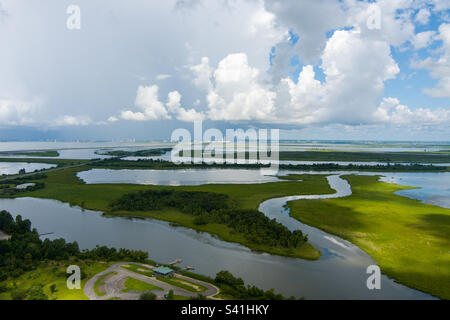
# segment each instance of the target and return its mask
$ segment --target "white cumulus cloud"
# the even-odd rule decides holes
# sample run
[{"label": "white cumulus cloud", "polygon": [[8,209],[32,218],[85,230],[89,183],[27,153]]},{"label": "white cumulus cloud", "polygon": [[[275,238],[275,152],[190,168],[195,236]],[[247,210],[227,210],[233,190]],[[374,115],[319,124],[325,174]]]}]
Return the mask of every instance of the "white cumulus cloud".
[{"label": "white cumulus cloud", "polygon": [[159,80],[163,80],[172,78],[172,75],[168,74],[161,74],[157,75],[156,79]]},{"label": "white cumulus cloud", "polygon": [[199,112],[192,108],[192,109],[187,110],[181,106],[181,94],[177,91],[173,91],[168,94],[168,98],[167,107],[170,113],[174,114],[177,120],[188,122],[192,122],[198,120],[203,120],[205,117],[203,113]]},{"label": "white cumulus cloud", "polygon": [[35,123],[37,121],[38,113],[41,102],[37,100],[31,101],[26,101],[10,98],[5,99],[0,99],[0,125],[26,125]]},{"label": "white cumulus cloud", "polygon": [[416,34],[413,40],[411,41],[415,49],[420,49],[428,47],[435,39],[434,38],[436,34],[436,32],[431,30],[430,31],[426,31],[422,32]]},{"label": "white cumulus cloud", "polygon": [[435,36],[435,40],[442,40],[442,47],[438,51],[438,55],[435,57],[428,57],[425,59],[417,61],[413,61],[412,67],[422,69],[427,69],[432,77],[438,80],[437,85],[433,88],[425,88],[423,92],[433,97],[450,98],[450,24],[441,24],[439,28],[439,34]]},{"label": "white cumulus cloud", "polygon": [[130,110],[122,111],[121,116],[124,120],[130,120],[143,121],[148,120],[171,119],[166,108],[159,100],[158,95],[158,86],[153,85],[151,86],[139,86],[136,97],[135,101],[135,105],[140,111],[134,112]]},{"label": "white cumulus cloud", "polygon": [[428,24],[429,20],[429,19],[431,15],[430,11],[426,8],[421,8],[416,15],[415,20],[421,24]]},{"label": "white cumulus cloud", "polygon": [[[316,79],[313,65],[305,65],[296,82],[288,78],[283,78],[278,84],[274,85],[264,79],[258,69],[250,66],[246,55],[242,53],[229,55],[219,62],[217,68],[206,65],[207,59],[202,59],[202,67],[210,71],[210,90],[207,95],[208,110],[207,115],[210,120],[253,120],[263,122],[298,124],[328,123],[335,122],[349,124],[370,122],[372,113],[376,110],[384,89],[384,82],[395,77],[399,72],[399,68],[391,56],[389,45],[381,40],[362,38],[360,32],[353,30],[348,31],[342,30],[335,32],[328,41],[321,57],[322,63],[320,67],[325,75],[325,79],[323,83]],[[200,83],[196,77],[193,83]]]},{"label": "white cumulus cloud", "polygon": [[[168,99],[165,105],[159,100],[158,93],[159,88],[156,84],[148,87],[140,86],[138,89],[135,104],[141,111],[126,110],[121,112],[121,118],[125,120],[142,121],[147,121],[167,119],[172,119],[173,115],[177,120],[189,122],[204,119],[204,114],[193,109],[186,109],[181,106],[181,94],[177,91],[173,91],[168,94]],[[117,117],[111,116],[108,120],[112,122],[116,121]]]},{"label": "white cumulus cloud", "polygon": [[229,55],[219,62],[218,66],[212,74],[214,86],[207,95],[208,109],[208,117],[213,120],[258,120],[265,121],[266,117],[274,111],[274,101],[276,94],[267,89],[260,82],[260,72],[257,68],[253,68],[249,66],[246,54],[242,53]]},{"label": "white cumulus cloud", "polygon": [[67,115],[59,117],[52,123],[52,125],[57,126],[86,126],[92,124],[92,119],[88,116],[76,116]]},{"label": "white cumulus cloud", "polygon": [[409,125],[413,124],[424,125],[435,125],[448,123],[450,120],[450,109],[442,109],[432,110],[425,108],[419,108],[412,111],[407,105],[402,105],[397,98],[388,97],[383,99],[378,108],[374,114],[375,119],[383,123],[387,123]]}]

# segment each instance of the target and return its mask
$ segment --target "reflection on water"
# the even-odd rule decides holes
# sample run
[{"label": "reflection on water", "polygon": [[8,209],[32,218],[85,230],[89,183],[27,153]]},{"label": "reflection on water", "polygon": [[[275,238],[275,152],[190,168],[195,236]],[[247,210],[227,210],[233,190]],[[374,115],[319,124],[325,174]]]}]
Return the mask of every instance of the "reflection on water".
[{"label": "reflection on water", "polygon": [[36,163],[35,163],[13,162],[0,162],[0,175],[4,174],[8,175],[13,174],[18,174],[21,169],[25,169],[26,172],[32,172],[36,170],[46,169],[55,167],[57,166],[52,164]]},{"label": "reflection on water", "polygon": [[[266,289],[273,288],[287,296],[304,296],[310,299],[428,299],[433,297],[426,294],[395,283],[392,279],[382,276],[382,290],[368,290],[366,286],[367,275],[366,268],[374,263],[373,259],[358,247],[345,240],[304,224],[290,217],[285,205],[286,201],[301,199],[339,197],[351,195],[351,189],[347,182],[339,178],[339,174],[349,174],[358,172],[329,172],[328,182],[337,193],[329,195],[306,195],[271,199],[262,203],[259,209],[271,218],[275,218],[292,230],[298,229],[307,234],[311,243],[323,254],[317,262],[256,253],[243,246],[218,240],[210,235],[179,227],[175,228],[164,222],[144,219],[116,218],[105,218],[98,212],[81,210],[56,201],[30,198],[10,199],[0,199],[0,209],[4,209],[32,220],[33,224],[41,233],[54,232],[49,238],[62,237],[70,241],[77,241],[81,248],[93,248],[96,244],[148,251],[151,258],[163,262],[171,261],[178,258],[183,260],[185,265],[194,265],[197,272],[213,276],[220,270],[229,270],[234,274],[243,278],[250,284]],[[89,183],[99,180],[110,183],[127,181],[131,183],[155,183],[169,185],[215,183],[249,183],[277,181],[276,177],[262,177],[259,170],[217,169],[209,170],[181,170],[167,171],[147,170],[109,170],[101,169],[97,171],[91,170],[80,173]],[[367,174],[386,175],[387,181],[423,187],[422,189],[408,190],[423,195],[423,201],[430,201],[426,195],[431,195],[435,192],[448,199],[449,173],[360,173]],[[311,172],[298,172],[280,171],[281,175],[292,173],[302,174]],[[151,175],[142,177],[143,171]],[[325,172],[312,172],[316,175]]]},{"label": "reflection on water", "polygon": [[287,296],[304,296],[310,299],[428,299],[433,298],[424,293],[402,286],[382,275],[382,290],[368,290],[366,286],[367,275],[365,271],[368,265],[374,264],[373,260],[361,250],[352,244],[313,228],[303,225],[302,230],[308,234],[314,243],[322,253],[322,257],[317,261],[309,261],[253,252],[241,245],[221,241],[208,234],[180,227],[171,227],[168,223],[145,219],[121,218],[105,218],[98,212],[81,209],[53,200],[26,198],[0,199],[0,208],[10,211],[14,215],[21,214],[23,218],[30,219],[35,227],[42,233],[55,232],[47,236],[51,239],[62,237],[69,241],[77,241],[81,248],[93,248],[97,244],[120,248],[125,248],[148,251],[151,258],[163,262],[168,262],[178,258],[183,260],[184,266],[189,265],[195,266],[197,272],[211,276],[222,270],[228,270],[237,276],[244,278],[247,283],[266,289],[274,288],[279,292]]},{"label": "reflection on water", "polygon": [[149,148],[166,147],[174,144],[161,142],[65,142],[61,141],[49,142],[40,141],[28,142],[14,141],[6,142],[2,141],[0,144],[0,151],[14,151],[47,150],[64,150],[101,149],[114,148],[120,150],[124,148],[145,149]]},{"label": "reflection on water", "polygon": [[[113,183],[147,184],[176,186],[181,185],[226,184],[262,183],[279,181],[277,177],[261,175],[259,170],[243,169],[199,169],[177,170],[122,170],[100,169],[93,169],[76,174],[88,184]],[[293,171],[281,170],[278,175],[297,174],[328,174],[333,175],[338,174],[381,175],[383,181],[416,187],[420,189],[404,190],[397,192],[397,194],[420,200],[427,203],[444,207],[450,208],[450,172],[407,172],[401,173],[379,172],[337,171]]]},{"label": "reflection on water", "polygon": [[[404,143],[396,145],[386,146],[375,145],[371,143],[362,142],[332,143],[317,141],[280,141],[280,151],[304,151],[313,149],[326,150],[374,151],[381,152],[404,152],[413,151],[422,152],[426,151],[429,152],[450,149],[450,145],[446,143],[431,144],[427,143]],[[0,141],[0,151],[44,150],[79,149],[84,149],[88,148],[92,149],[113,148],[121,149],[124,148],[130,148],[147,149],[157,147],[173,146],[173,143],[158,141],[141,142],[125,141],[102,141],[98,142],[92,141],[75,142],[55,141],[51,142],[47,141],[32,141],[28,142],[16,141]],[[246,143],[240,143],[239,146],[244,146]],[[216,143],[219,147],[222,143]]]},{"label": "reflection on water", "polygon": [[111,183],[123,183],[153,185],[168,185],[172,186],[187,185],[199,185],[212,183],[219,184],[240,184],[261,183],[279,181],[277,177],[261,175],[260,170],[238,169],[198,169],[176,170],[141,170],[137,169],[130,170],[92,169],[90,170],[77,173],[78,177],[88,184]]},{"label": "reflection on water", "polygon": [[45,157],[30,155],[2,155],[2,157],[13,158],[46,158],[77,159],[85,159],[108,158],[111,156],[101,155],[107,150],[117,150],[134,151],[146,149],[171,147],[174,144],[161,142],[101,142],[0,142],[0,152],[21,151],[19,152],[46,150],[58,150],[59,156],[55,157]]},{"label": "reflection on water", "polygon": [[[311,161],[289,160],[279,160],[277,164],[284,165],[302,165],[325,164],[335,164],[344,166],[351,165],[359,165],[374,166],[381,165],[386,166],[389,164],[386,162],[379,162],[373,161],[369,162],[347,161]],[[160,156],[131,156],[123,158],[123,160],[131,161],[146,160],[153,160],[172,161],[171,152],[168,152]],[[183,163],[191,163],[195,159],[199,158],[183,157],[178,157],[176,161]],[[218,162],[215,158],[203,158],[203,162],[210,163]],[[450,163],[434,163],[431,165],[437,166],[450,166]],[[404,165],[408,165],[411,163],[405,162],[395,162],[398,164]],[[269,162],[260,160],[259,163],[267,164]],[[424,165],[430,165],[429,163],[418,163]]]},{"label": "reflection on water", "polygon": [[387,174],[380,180],[387,182],[402,185],[418,187],[418,189],[411,189],[398,191],[396,194],[423,201],[423,202],[447,208],[450,208],[450,172],[437,172],[435,173],[415,173],[411,174],[405,173],[393,173]]}]

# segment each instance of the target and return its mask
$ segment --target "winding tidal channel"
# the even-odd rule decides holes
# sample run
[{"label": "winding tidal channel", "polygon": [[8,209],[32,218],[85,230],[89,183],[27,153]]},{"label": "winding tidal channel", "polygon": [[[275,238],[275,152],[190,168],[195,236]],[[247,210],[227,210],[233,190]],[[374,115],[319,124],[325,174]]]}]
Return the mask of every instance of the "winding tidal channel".
[{"label": "winding tidal channel", "polygon": [[302,223],[290,217],[285,205],[289,201],[303,199],[318,199],[344,197],[351,195],[351,186],[337,174],[328,176],[328,182],[337,193],[326,195],[308,195],[284,197],[268,200],[260,204],[259,210],[269,217],[274,218],[291,230],[299,229],[308,235],[309,241],[323,254],[318,261],[310,261],[254,252],[239,244],[224,242],[206,233],[202,233],[182,227],[174,227],[165,222],[148,219],[106,217],[100,212],[85,210],[58,201],[32,198],[0,199],[0,208],[9,211],[14,215],[21,214],[23,218],[31,219],[34,227],[42,233],[55,232],[47,236],[51,239],[64,238],[68,241],[77,241],[81,248],[92,248],[98,245],[102,245],[148,251],[150,258],[162,262],[168,262],[178,258],[183,260],[182,266],[190,265],[195,267],[196,272],[212,276],[221,270],[227,270],[244,279],[246,283],[266,289],[272,288],[286,296],[306,297],[308,299],[433,299],[432,296],[399,284],[383,275],[381,282],[381,290],[368,290],[366,284],[367,277],[366,268],[375,263],[372,258],[358,247],[342,239]]}]

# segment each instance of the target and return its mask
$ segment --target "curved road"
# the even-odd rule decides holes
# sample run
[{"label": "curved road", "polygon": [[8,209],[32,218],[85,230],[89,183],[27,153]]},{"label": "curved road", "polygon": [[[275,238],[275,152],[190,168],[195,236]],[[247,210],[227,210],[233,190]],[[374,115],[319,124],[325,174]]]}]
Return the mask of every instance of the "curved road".
[{"label": "curved road", "polygon": [[[120,262],[112,265],[107,269],[97,274],[86,282],[84,289],[85,295],[91,300],[107,300],[113,298],[119,298],[125,300],[137,300],[143,292],[136,292],[132,291],[126,292],[121,292],[124,288],[123,284],[129,276],[130,277],[164,289],[150,291],[157,295],[157,299],[164,299],[164,295],[168,294],[169,290],[173,290],[174,294],[187,297],[197,297],[199,293],[189,291],[183,289],[158,280],[154,277],[150,277],[122,268],[121,265],[133,264],[148,268],[153,268],[153,266],[132,262]],[[196,279],[189,278],[175,273],[174,277],[187,280],[194,283],[201,285],[208,289],[200,294],[213,299],[220,291],[216,286]],[[99,296],[96,294],[94,289],[96,281],[101,277],[112,272],[117,273],[103,278],[105,295]]]}]

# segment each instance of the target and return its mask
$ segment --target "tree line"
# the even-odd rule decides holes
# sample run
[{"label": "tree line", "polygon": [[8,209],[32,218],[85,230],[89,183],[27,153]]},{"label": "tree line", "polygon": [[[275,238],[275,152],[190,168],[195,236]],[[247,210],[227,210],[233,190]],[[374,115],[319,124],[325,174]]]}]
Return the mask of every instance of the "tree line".
[{"label": "tree line", "polygon": [[243,210],[235,207],[231,202],[227,195],[208,192],[192,191],[179,191],[171,189],[163,190],[148,190],[127,194],[114,201],[110,205],[111,211],[147,211],[160,210],[164,208],[174,208],[191,215],[195,216],[194,223],[198,225],[202,225],[210,223],[216,223],[225,225],[241,235],[251,243],[261,245],[268,245],[273,247],[292,248],[296,248],[307,242],[307,236],[303,234],[300,230],[291,231],[280,223],[274,219],[270,219],[258,210]]},{"label": "tree line", "polygon": [[36,229],[32,229],[30,220],[26,219],[24,221],[19,214],[14,220],[10,213],[6,211],[0,211],[0,230],[12,236],[9,240],[4,240],[0,241],[0,282],[5,280],[8,276],[17,277],[25,272],[34,269],[41,261],[48,260],[66,260],[70,258],[76,258],[82,260],[91,260],[114,261],[129,260],[133,261],[144,262],[148,257],[148,252],[122,249],[109,248],[105,246],[98,246],[90,250],[80,250],[77,242],[67,242],[63,239],[48,240],[50,239],[41,240]]},{"label": "tree line", "polygon": [[9,197],[13,195],[20,194],[18,193],[30,192],[45,188],[45,183],[41,182],[34,182],[34,185],[28,187],[23,189],[17,189],[16,186],[18,185],[14,185],[11,187],[10,185],[6,184],[0,184],[0,197],[2,196]]},{"label": "tree line", "polygon": [[[316,163],[312,164],[280,164],[279,168],[283,170],[316,171],[349,171],[404,172],[444,172],[449,171],[449,167],[445,166],[438,166],[430,164],[429,165],[413,163],[409,164],[405,164],[391,163],[374,165],[354,164],[343,165],[334,163]],[[135,161],[123,160],[115,158],[105,159],[92,165],[92,167],[101,168],[142,169],[177,169],[198,168],[203,169],[214,168],[231,169],[229,168],[249,169],[257,169],[270,167],[270,165],[260,164],[208,164],[203,162],[194,164],[188,163],[176,164],[172,162],[159,159],[140,159]]]},{"label": "tree line", "polygon": [[[67,243],[64,239],[48,240],[40,240],[36,229],[32,229],[31,220],[24,219],[19,215],[14,219],[8,211],[0,211],[0,230],[13,236],[8,240],[0,240],[0,291],[8,289],[1,283],[9,277],[17,278],[25,272],[35,269],[42,261],[61,261],[73,258],[81,260],[110,261],[132,261],[155,264],[156,262],[149,260],[147,252],[124,249],[109,248],[105,246],[98,246],[90,250],[80,250],[76,242]],[[220,271],[214,279],[201,275],[192,273],[184,270],[179,270],[181,274],[214,284],[220,288],[222,293],[235,299],[258,300],[281,300],[286,298],[279,294],[275,293],[273,289],[265,291],[255,286],[246,286],[243,280],[234,276],[228,271]],[[44,291],[43,284],[34,284],[29,289],[18,288],[11,292],[13,300],[45,300],[49,298]],[[141,300],[154,300],[154,296],[141,296]],[[50,289],[53,293],[56,289],[56,286],[52,285]],[[86,277],[82,269],[82,280]],[[206,299],[200,295],[196,299]],[[177,270],[176,266],[171,266]]]},{"label": "tree line", "polygon": [[13,179],[6,180],[0,181],[0,185],[5,184],[12,184],[17,185],[25,183],[36,180],[41,180],[47,178],[47,175],[44,173],[38,173],[33,175],[21,177]]},{"label": "tree line", "polygon": [[160,156],[172,150],[172,148],[158,148],[160,149],[155,149],[141,150],[135,151],[115,150],[111,150],[103,153],[99,153],[95,152],[98,154],[114,156],[118,157],[131,156],[135,156],[139,157],[140,156],[144,157],[151,156]]},{"label": "tree line", "polygon": [[[219,271],[216,275],[214,282],[217,286],[219,286],[223,294],[232,296],[238,299],[247,300],[284,300],[285,298],[283,295],[275,293],[274,288],[266,291],[255,286],[245,285],[243,279],[234,276],[228,271]],[[295,299],[295,297],[291,297],[288,299]]]},{"label": "tree line", "polygon": [[[47,175],[43,173],[39,173],[32,176],[27,176],[15,179],[0,181],[0,197],[9,197],[21,193],[26,192],[30,192],[45,188],[45,182],[37,182],[33,180],[41,180],[47,178]],[[31,182],[31,180],[35,184],[24,189],[16,189],[17,185],[23,184]]]}]

